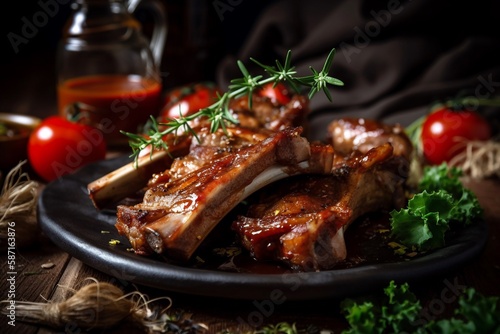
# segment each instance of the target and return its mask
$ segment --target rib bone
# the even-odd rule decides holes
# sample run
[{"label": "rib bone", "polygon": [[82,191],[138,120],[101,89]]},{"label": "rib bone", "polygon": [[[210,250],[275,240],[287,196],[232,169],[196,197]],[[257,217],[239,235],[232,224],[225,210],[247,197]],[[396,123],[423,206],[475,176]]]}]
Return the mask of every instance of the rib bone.
[{"label": "rib bone", "polygon": [[354,157],[346,161],[343,166],[336,165],[330,176],[312,176],[297,180],[291,185],[285,184],[250,208],[248,217],[240,215],[233,225],[233,229],[240,235],[242,243],[257,260],[276,260],[285,262],[291,267],[302,271],[330,269],[346,258],[347,253],[343,234],[350,224],[362,215],[379,210],[390,210],[403,204],[399,202],[404,198],[403,179],[396,173],[402,157],[394,157],[391,144],[387,143],[369,151],[365,154]]},{"label": "rib bone", "polygon": [[[189,259],[211,230],[240,202],[252,192],[270,182],[269,178],[276,179],[299,173],[330,173],[333,150],[320,150],[316,148],[311,149],[309,142],[301,136],[301,127],[281,131],[262,141],[216,160],[178,180],[152,188],[146,192],[143,203],[131,207],[125,206],[118,206],[118,217],[116,226],[120,233],[127,235],[137,253],[146,254],[153,252],[166,254],[171,258],[185,261]],[[311,151],[323,153],[314,155],[315,159],[311,159]]]},{"label": "rib bone", "polygon": [[131,162],[103,176],[87,185],[89,196],[92,202],[97,209],[102,209],[121,200],[126,197],[131,195],[145,187],[153,174],[161,172],[170,167],[175,157],[186,155],[188,152],[191,138],[183,137],[176,143],[172,142],[169,151],[163,150],[155,151],[150,155],[148,154],[141,156],[137,162]]}]

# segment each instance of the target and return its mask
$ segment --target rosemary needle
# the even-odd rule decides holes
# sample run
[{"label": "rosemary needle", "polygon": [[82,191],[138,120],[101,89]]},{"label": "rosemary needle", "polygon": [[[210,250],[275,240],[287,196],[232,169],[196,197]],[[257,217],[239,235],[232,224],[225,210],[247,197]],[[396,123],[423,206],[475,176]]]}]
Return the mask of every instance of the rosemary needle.
[{"label": "rosemary needle", "polygon": [[167,123],[158,123],[156,119],[151,116],[151,123],[146,135],[137,134],[121,131],[125,135],[129,137],[129,144],[132,149],[131,157],[137,162],[140,152],[149,146],[153,149],[160,149],[169,150],[168,144],[163,138],[170,134],[176,136],[180,133],[188,133],[197,138],[196,131],[189,125],[194,119],[205,118],[209,121],[211,132],[215,132],[219,129],[226,131],[227,124],[237,124],[238,122],[233,116],[229,108],[229,103],[232,99],[247,95],[250,109],[251,107],[253,91],[266,84],[284,82],[288,83],[293,90],[300,94],[300,87],[309,87],[308,96],[310,100],[318,91],[323,91],[329,100],[333,100],[327,85],[344,86],[342,81],[329,75],[335,53],[335,47],[329,53],[320,72],[310,67],[312,74],[308,76],[298,76],[295,67],[291,65],[291,50],[287,52],[284,63],[275,60],[275,66],[265,65],[252,58],[249,59],[264,69],[268,77],[261,75],[252,76],[242,62],[238,60],[237,64],[242,74],[241,78],[231,80],[228,90],[217,99],[210,107],[204,108],[193,114],[176,118],[170,118]]}]

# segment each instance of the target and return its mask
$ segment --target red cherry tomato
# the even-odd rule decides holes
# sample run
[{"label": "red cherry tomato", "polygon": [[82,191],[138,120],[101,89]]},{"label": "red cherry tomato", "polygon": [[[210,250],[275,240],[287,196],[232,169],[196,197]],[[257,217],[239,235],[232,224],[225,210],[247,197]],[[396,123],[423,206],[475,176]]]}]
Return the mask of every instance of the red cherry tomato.
[{"label": "red cherry tomato", "polygon": [[28,158],[31,165],[35,172],[46,181],[51,181],[62,176],[73,172],[88,163],[104,159],[106,152],[106,144],[103,136],[101,132],[95,128],[84,124],[72,122],[61,117],[57,116],[52,116],[43,120],[30,136],[28,144]]},{"label": "red cherry tomato", "polygon": [[262,87],[259,91],[259,95],[270,99],[272,103],[276,103],[278,104],[285,105],[290,102],[291,99],[290,94],[288,89],[283,83],[279,83],[274,86],[273,83],[268,83]]},{"label": "red cherry tomato", "polygon": [[476,140],[487,140],[491,138],[491,128],[489,124],[481,115],[474,111],[470,110],[455,111],[445,107],[430,114],[425,120],[422,126],[421,138],[423,150],[423,154],[428,163],[436,165],[449,161],[456,155],[465,149],[467,141]]},{"label": "red cherry tomato", "polygon": [[190,85],[182,86],[174,89],[169,92],[166,97],[164,106],[158,118],[160,122],[165,122],[169,119],[178,118],[180,114],[183,116],[187,116],[211,105],[218,100],[218,94],[222,95],[222,91],[213,84],[209,82],[204,82]]}]

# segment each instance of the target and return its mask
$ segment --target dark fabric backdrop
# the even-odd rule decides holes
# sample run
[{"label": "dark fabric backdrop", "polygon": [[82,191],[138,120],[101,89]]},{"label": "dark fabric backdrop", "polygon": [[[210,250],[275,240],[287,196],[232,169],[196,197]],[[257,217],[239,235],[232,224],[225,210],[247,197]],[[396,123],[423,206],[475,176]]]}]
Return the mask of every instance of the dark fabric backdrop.
[{"label": "dark fabric backdrop", "polygon": [[274,64],[275,59],[283,60],[287,50],[292,50],[292,61],[301,75],[308,75],[310,65],[319,70],[330,49],[336,48],[337,52],[331,74],[344,81],[345,87],[331,87],[333,102],[329,102],[321,92],[311,100],[313,137],[323,139],[325,123],[335,117],[350,116],[373,118],[405,125],[429,110],[431,103],[464,93],[481,98],[490,97],[500,92],[500,1],[443,1],[417,0],[401,2],[397,0],[349,0],[343,1],[299,0],[275,2],[265,9],[252,28],[250,34],[236,54],[230,55],[221,61],[217,70],[217,80],[221,87],[227,87],[230,79],[242,76],[236,65],[237,58],[243,61],[253,73],[259,71],[249,60],[251,56],[266,64]]}]

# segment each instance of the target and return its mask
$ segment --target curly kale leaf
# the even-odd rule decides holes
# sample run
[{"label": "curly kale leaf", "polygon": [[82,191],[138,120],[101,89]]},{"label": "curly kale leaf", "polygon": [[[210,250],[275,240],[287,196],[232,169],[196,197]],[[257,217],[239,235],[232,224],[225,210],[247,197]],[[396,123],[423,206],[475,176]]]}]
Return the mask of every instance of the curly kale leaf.
[{"label": "curly kale leaf", "polygon": [[433,321],[427,324],[426,328],[432,333],[468,334],[479,333],[491,333],[500,334],[500,298],[495,296],[486,297],[479,293],[474,288],[467,288],[465,292],[459,299],[459,306],[455,311],[455,317]]},{"label": "curly kale leaf", "polygon": [[408,283],[398,286],[392,280],[387,288],[384,289],[384,295],[381,300],[373,301],[368,300],[362,301],[356,301],[352,299],[347,299],[342,302],[341,308],[346,315],[346,319],[350,325],[350,329],[344,331],[343,334],[366,333],[398,333],[412,330],[414,323],[417,319],[421,310],[421,306],[415,295],[410,291]]},{"label": "curly kale leaf", "polygon": [[377,295],[370,298],[346,299],[341,303],[341,308],[349,325],[348,329],[344,330],[341,334],[388,333],[441,334],[460,334],[487,333],[500,334],[500,298],[495,296],[485,297],[472,288],[466,289],[459,299],[457,308],[453,317],[425,322],[421,316],[423,309],[420,302],[410,290],[408,284],[397,285],[392,281],[384,290],[384,295]]},{"label": "curly kale leaf", "polygon": [[415,194],[408,202],[407,207],[399,210],[393,210],[390,217],[393,237],[406,246],[422,250],[430,250],[444,246],[446,233],[454,226],[469,225],[482,215],[482,209],[474,193],[463,186],[459,178],[462,174],[458,168],[448,168],[446,164],[438,166],[426,167],[419,185],[420,193]]}]

